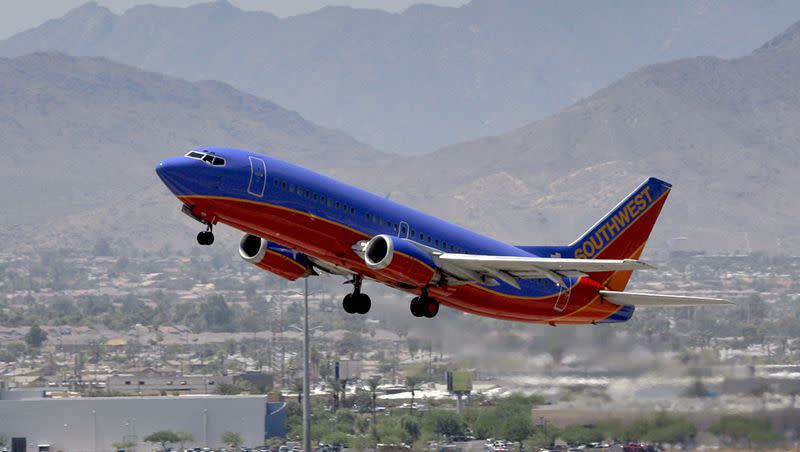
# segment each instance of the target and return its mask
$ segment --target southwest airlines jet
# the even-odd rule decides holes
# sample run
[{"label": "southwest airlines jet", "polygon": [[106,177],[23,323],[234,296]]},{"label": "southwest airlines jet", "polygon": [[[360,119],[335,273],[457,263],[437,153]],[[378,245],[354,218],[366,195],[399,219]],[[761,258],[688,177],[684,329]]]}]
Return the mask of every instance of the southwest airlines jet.
[{"label": "southwest airlines jet", "polygon": [[201,148],[161,162],[154,168],[161,179],[183,204],[182,211],[207,227],[196,237],[201,246],[214,243],[213,226],[220,222],[245,232],[238,251],[243,259],[263,269],[291,280],[323,273],[345,276],[353,286],[353,291],[343,297],[343,309],[350,314],[365,314],[371,309],[371,298],[360,290],[365,277],[411,294],[410,311],[416,317],[435,317],[442,305],[478,315],[507,320],[555,324],[615,323],[630,319],[636,306],[684,306],[728,303],[719,299],[624,292],[633,270],[652,268],[638,259],[672,186],[655,178],[649,178],[572,244],[561,246],[518,246],[507,244],[301,167],[249,151],[224,148]]}]

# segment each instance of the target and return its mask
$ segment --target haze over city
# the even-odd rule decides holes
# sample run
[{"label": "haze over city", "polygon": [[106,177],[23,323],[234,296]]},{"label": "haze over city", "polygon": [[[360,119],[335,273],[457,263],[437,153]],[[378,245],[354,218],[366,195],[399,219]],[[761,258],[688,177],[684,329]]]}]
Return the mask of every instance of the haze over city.
[{"label": "haze over city", "polygon": [[[795,448],[800,437],[800,341],[800,177],[800,2],[681,0],[663,3],[506,0],[396,1],[7,1],[0,6],[0,181],[0,449],[51,451],[195,449],[291,450],[313,435],[314,450],[563,450],[568,447],[621,452],[707,448]],[[600,271],[556,268],[535,259],[587,257],[587,251],[613,272],[642,261],[656,268],[599,280],[591,298],[560,296]],[[733,303],[729,306],[611,308],[613,293],[664,294]],[[401,246],[424,262],[419,272],[403,272],[367,259],[370,242]],[[528,324],[495,306],[516,290],[537,292],[543,311],[525,305]],[[238,190],[261,211],[217,206],[202,199],[233,197],[226,190]],[[510,249],[529,264],[525,272],[505,267],[493,253]],[[638,242],[622,255],[602,255],[616,235]],[[309,306],[309,353],[304,354],[304,306]],[[303,430],[303,401],[313,413],[312,433]],[[281,166],[286,161],[340,181]],[[484,291],[486,298],[465,296],[464,289]],[[305,304],[303,279],[309,274],[310,296]]]}]

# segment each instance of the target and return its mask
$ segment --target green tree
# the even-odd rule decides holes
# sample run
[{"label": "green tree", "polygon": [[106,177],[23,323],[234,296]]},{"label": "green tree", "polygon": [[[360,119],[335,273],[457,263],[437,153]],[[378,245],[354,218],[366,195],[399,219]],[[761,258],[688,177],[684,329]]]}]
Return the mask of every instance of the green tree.
[{"label": "green tree", "polygon": [[228,305],[223,296],[219,295],[212,295],[204,307],[204,317],[207,327],[213,331],[230,331],[231,329],[234,318],[234,314]]},{"label": "green tree", "polygon": [[47,340],[47,333],[43,330],[37,325],[33,325],[29,330],[24,337],[24,341],[28,346],[37,348],[41,347],[43,343]]},{"label": "green tree", "polygon": [[462,417],[453,411],[439,410],[430,410],[425,416],[424,421],[426,428],[435,433],[449,437],[463,434],[464,426],[464,422]]},{"label": "green tree", "polygon": [[601,429],[593,426],[575,425],[570,425],[563,429],[560,436],[563,440],[569,443],[575,444],[593,442],[598,442],[603,440],[605,435]]},{"label": "green tree", "polygon": [[768,442],[780,439],[780,435],[773,431],[768,419],[747,417],[742,415],[728,415],[722,417],[707,430],[716,435],[721,436],[726,438],[734,443],[738,443],[742,441],[747,441],[748,448],[752,448],[752,442]]},{"label": "green tree", "polygon": [[380,381],[380,375],[372,378],[368,381],[368,385],[369,391],[371,398],[370,403],[372,426],[372,432],[373,436],[377,441],[377,434],[376,411],[376,394]]},{"label": "green tree", "polygon": [[415,397],[415,391],[418,389],[421,382],[421,377],[417,375],[410,375],[406,377],[406,387],[411,393],[411,402],[409,408],[409,413],[413,413],[413,409]]},{"label": "green tree", "polygon": [[123,440],[124,441],[119,441],[112,443],[112,447],[117,450],[126,450],[135,447],[135,443],[131,441]]},{"label": "green tree", "polygon": [[414,443],[419,439],[420,435],[420,428],[419,424],[415,418],[408,416],[404,416],[401,420],[401,425],[405,438],[404,437],[405,442],[410,443]]},{"label": "green tree", "polygon": [[238,447],[243,441],[241,435],[237,433],[228,431],[223,434],[221,439],[223,444],[229,445],[233,450],[238,449]]},{"label": "green tree", "polygon": [[522,446],[522,441],[529,437],[533,432],[533,428],[532,421],[530,416],[521,415],[519,416],[514,416],[506,419],[504,427],[504,438],[513,442],[519,442]]},{"label": "green tree", "polygon": [[185,450],[185,443],[194,441],[194,437],[191,433],[179,431],[178,433],[177,431],[178,441],[179,445],[180,443],[180,448],[181,450]]},{"label": "green tree", "polygon": [[144,441],[149,443],[160,444],[163,451],[165,451],[168,449],[168,445],[179,442],[181,438],[178,434],[170,430],[162,430],[153,433],[145,437]]}]

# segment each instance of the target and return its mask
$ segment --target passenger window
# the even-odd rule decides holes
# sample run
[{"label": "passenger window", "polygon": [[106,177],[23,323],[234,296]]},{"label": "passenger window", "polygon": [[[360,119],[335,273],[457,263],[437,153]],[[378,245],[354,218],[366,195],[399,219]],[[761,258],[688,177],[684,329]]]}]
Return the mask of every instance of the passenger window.
[{"label": "passenger window", "polygon": [[379,222],[381,226],[385,226],[385,222],[383,218],[380,218]]},{"label": "passenger window", "polygon": [[338,210],[340,208],[340,204],[339,201],[336,201],[335,206]]},{"label": "passenger window", "polygon": [[282,189],[286,190],[287,186],[286,182],[282,182],[281,185]]},{"label": "passenger window", "polygon": [[416,236],[416,231],[413,229],[411,229],[410,233],[410,237],[413,238],[417,237]]},{"label": "passenger window", "polygon": [[419,237],[421,241],[424,241],[425,237],[423,233],[422,234],[421,232]]},{"label": "passenger window", "polygon": [[431,243],[432,241],[431,235],[430,237],[429,235],[427,239],[428,243]]},{"label": "passenger window", "polygon": [[438,248],[439,244],[439,240],[437,238],[435,241],[435,244]]},{"label": "passenger window", "polygon": [[313,196],[313,200],[316,201],[318,200],[318,194],[314,193]]},{"label": "passenger window", "polygon": [[395,233],[398,231],[398,228],[396,224],[392,224],[393,229]]},{"label": "passenger window", "polygon": [[401,225],[401,234],[404,235],[406,234],[407,230],[406,226],[405,225]]},{"label": "passenger window", "polygon": [[442,242],[442,248],[446,250],[447,248],[447,244],[446,242]]},{"label": "passenger window", "polygon": [[304,193],[306,198],[309,199],[311,199],[311,194],[307,189]]},{"label": "passenger window", "polygon": [[298,186],[297,188],[297,192],[298,196],[302,196],[303,194],[303,190],[302,188]]},{"label": "passenger window", "polygon": [[328,199],[327,202],[328,207],[331,208],[332,206],[332,200],[330,199]]},{"label": "passenger window", "polygon": [[350,213],[353,214],[357,213],[355,212],[355,208],[353,207],[350,208]]},{"label": "passenger window", "polygon": [[277,188],[279,185],[279,183],[277,179],[274,179],[274,184]]},{"label": "passenger window", "polygon": [[289,190],[292,194],[293,193],[295,192],[295,188],[294,185],[290,184],[289,186]]},{"label": "passenger window", "polygon": [[372,218],[373,223],[376,224],[378,223],[378,219],[377,216],[373,215]]}]

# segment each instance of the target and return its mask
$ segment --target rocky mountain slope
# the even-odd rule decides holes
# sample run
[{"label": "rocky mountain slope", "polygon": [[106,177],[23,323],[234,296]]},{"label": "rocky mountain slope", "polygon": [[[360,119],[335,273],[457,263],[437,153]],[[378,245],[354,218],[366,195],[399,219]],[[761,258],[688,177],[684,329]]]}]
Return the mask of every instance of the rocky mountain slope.
[{"label": "rocky mountain slope", "polygon": [[[341,132],[320,127],[273,103],[238,91],[220,82],[190,82],[143,71],[104,59],[71,57],[62,54],[43,53],[12,59],[0,59],[0,132],[3,162],[0,166],[3,194],[0,198],[0,223],[7,227],[4,233],[14,235],[46,221],[63,222],[61,217],[110,203],[160,184],[153,170],[155,164],[163,158],[180,154],[193,147],[208,145],[236,146],[254,149],[336,174],[342,167],[350,171],[366,162],[373,165],[388,157]],[[118,205],[114,220],[118,225],[150,221],[159,211],[144,212]]]},{"label": "rocky mountain slope", "polygon": [[643,65],[690,56],[712,55],[731,57],[743,55],[800,18],[800,3],[790,0],[760,1],[688,0],[643,3],[637,0],[624,0],[597,5],[578,0],[475,0],[458,9],[417,5],[400,14],[334,7],[282,20],[266,13],[242,11],[223,0],[182,9],[140,5],[119,16],[91,2],[59,19],[0,42],[0,56],[14,57],[41,50],[55,50],[75,55],[101,56],[146,69],[191,80],[217,79],[297,111],[317,123],[341,129],[383,150],[403,153],[429,150],[456,142],[502,132],[556,112]]},{"label": "rocky mountain slope", "polygon": [[436,193],[428,202],[442,206],[454,220],[488,225],[502,238],[535,242],[573,239],[646,175],[656,175],[676,184],[655,234],[659,245],[711,250],[742,251],[766,250],[793,255],[800,251],[800,176],[800,128],[800,24],[796,24],[748,56],[728,60],[712,57],[692,58],[645,67],[557,114],[502,135],[450,146],[423,157],[406,161],[395,175],[398,186],[416,187],[418,193]]}]

